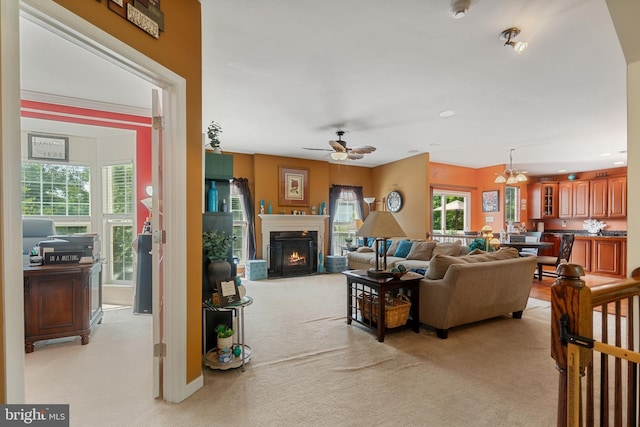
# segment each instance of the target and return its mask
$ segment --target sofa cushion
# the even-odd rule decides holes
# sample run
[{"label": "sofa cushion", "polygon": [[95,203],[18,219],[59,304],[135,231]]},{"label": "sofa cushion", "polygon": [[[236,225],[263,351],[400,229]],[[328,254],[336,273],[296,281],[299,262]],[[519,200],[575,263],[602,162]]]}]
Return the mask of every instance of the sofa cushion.
[{"label": "sofa cushion", "polygon": [[[396,240],[391,240],[391,244],[388,247],[387,252],[387,256],[394,256],[397,249],[399,245],[402,240],[398,239],[394,239]],[[389,242],[389,241],[390,240],[386,241]]]},{"label": "sofa cushion", "polygon": [[448,243],[438,243],[433,250],[432,256],[438,254],[446,255],[459,256],[461,250],[462,244],[460,240]]},{"label": "sofa cushion", "polygon": [[405,240],[401,240],[403,241],[400,241],[396,249],[395,250],[394,256],[399,257],[406,258],[408,255],[412,247],[413,243],[409,241]]},{"label": "sofa cushion", "polygon": [[472,255],[458,256],[454,256],[438,254],[434,254],[429,263],[429,267],[426,273],[425,277],[429,279],[442,279],[445,275],[450,265],[455,264],[465,264],[518,258],[519,254],[518,250],[514,248],[503,248],[495,252],[485,252]]},{"label": "sofa cushion", "polygon": [[374,252],[374,249],[370,247],[366,246],[363,246],[356,249],[356,252],[361,253]]},{"label": "sofa cushion", "polygon": [[412,246],[406,258],[408,260],[418,260],[429,261],[431,258],[433,250],[436,246],[436,241],[431,241],[429,242],[413,242]]}]

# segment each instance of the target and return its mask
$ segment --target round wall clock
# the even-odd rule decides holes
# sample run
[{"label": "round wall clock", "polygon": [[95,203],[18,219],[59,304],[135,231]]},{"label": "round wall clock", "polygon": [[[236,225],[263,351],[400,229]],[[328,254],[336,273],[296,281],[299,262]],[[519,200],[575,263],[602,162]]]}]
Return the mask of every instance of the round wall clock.
[{"label": "round wall clock", "polygon": [[388,210],[394,213],[399,211],[402,207],[402,197],[400,193],[396,191],[391,191],[388,195],[386,201],[386,203]]}]

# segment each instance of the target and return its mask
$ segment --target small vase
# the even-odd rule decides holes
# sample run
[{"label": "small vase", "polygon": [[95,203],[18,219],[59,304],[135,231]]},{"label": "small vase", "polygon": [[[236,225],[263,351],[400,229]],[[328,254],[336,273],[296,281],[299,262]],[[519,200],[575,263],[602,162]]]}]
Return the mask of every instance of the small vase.
[{"label": "small vase", "polygon": [[215,181],[211,181],[210,188],[208,191],[207,198],[207,211],[212,212],[217,212],[218,210],[218,194],[217,190],[215,186]]},{"label": "small vase", "polygon": [[215,292],[217,291],[216,286],[217,281],[221,281],[228,280],[231,276],[231,264],[227,261],[211,261],[207,268],[207,274],[208,279],[213,291]]}]

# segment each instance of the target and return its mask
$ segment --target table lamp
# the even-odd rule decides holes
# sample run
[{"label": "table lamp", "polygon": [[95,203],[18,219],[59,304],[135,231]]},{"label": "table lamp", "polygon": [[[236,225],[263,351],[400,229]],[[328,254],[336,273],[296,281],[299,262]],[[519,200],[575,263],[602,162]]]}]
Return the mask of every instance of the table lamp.
[{"label": "table lamp", "polygon": [[[387,239],[393,237],[406,237],[405,233],[400,226],[391,212],[385,211],[372,211],[367,217],[362,225],[356,233],[357,236],[366,237],[372,237],[376,238],[375,244],[376,260],[375,270],[371,269],[367,270],[368,275],[374,277],[387,277],[392,275],[387,269],[386,244]],[[383,258],[382,265],[380,265],[380,258]],[[382,242],[382,248],[380,248],[380,242]]]}]

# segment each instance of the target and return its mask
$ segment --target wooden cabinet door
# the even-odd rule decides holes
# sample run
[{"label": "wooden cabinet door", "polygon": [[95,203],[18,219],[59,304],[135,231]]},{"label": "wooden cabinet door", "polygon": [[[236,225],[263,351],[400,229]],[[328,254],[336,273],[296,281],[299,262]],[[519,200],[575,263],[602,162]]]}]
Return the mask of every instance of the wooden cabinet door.
[{"label": "wooden cabinet door", "polygon": [[566,181],[558,183],[558,218],[571,218],[573,215],[573,185],[571,181]]},{"label": "wooden cabinet door", "polygon": [[625,176],[619,177],[609,178],[608,183],[608,217],[627,217],[627,212],[626,202],[627,196],[627,177]]},{"label": "wooden cabinet door", "polygon": [[608,212],[607,207],[608,202],[607,191],[607,180],[603,179],[596,180],[592,180],[590,183],[590,216],[595,217],[606,217]]},{"label": "wooden cabinet door", "polygon": [[535,183],[527,186],[528,196],[528,218],[533,219],[542,219],[541,192],[541,183]]},{"label": "wooden cabinet door", "polygon": [[538,254],[544,256],[557,256],[559,252],[560,244],[561,240],[561,236],[549,233],[544,233],[541,237],[541,241],[545,242],[549,242],[554,243],[552,247],[539,250]]},{"label": "wooden cabinet door", "polygon": [[593,258],[592,273],[598,273],[616,275],[620,275],[622,263],[621,261],[622,253],[622,246],[620,240],[606,239],[593,239]]},{"label": "wooden cabinet door", "polygon": [[557,213],[558,197],[557,193],[558,187],[558,183],[542,183],[541,189],[542,193],[542,212],[543,218],[555,218],[559,215]]},{"label": "wooden cabinet door", "polygon": [[569,262],[573,264],[577,264],[582,266],[585,272],[590,272],[591,268],[591,241],[589,240],[575,239],[572,248],[571,256]]},{"label": "wooden cabinet door", "polygon": [[589,197],[590,185],[589,181],[575,181],[572,183],[573,187],[573,195],[572,193],[573,201],[573,218],[589,218]]}]

